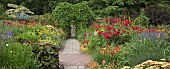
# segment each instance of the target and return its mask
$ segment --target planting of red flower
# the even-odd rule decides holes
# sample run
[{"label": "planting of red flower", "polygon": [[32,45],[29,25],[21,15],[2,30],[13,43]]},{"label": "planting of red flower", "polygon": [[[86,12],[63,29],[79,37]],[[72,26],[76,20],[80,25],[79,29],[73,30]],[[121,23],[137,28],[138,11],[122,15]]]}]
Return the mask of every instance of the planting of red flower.
[{"label": "planting of red flower", "polygon": [[[110,22],[103,24],[100,25],[96,27],[96,30],[98,34],[98,37],[103,37],[107,39],[111,39],[112,40],[111,43],[112,41],[116,42],[118,45],[123,43],[127,41],[133,37],[133,34],[137,34],[144,31],[143,30],[143,29],[138,26],[136,26],[131,22],[134,22],[129,19],[131,18],[127,19],[121,19],[120,17],[118,18],[113,18],[115,19],[106,18],[106,22],[110,19],[110,21]],[[123,40],[123,38],[126,38],[126,41]],[[118,41],[120,43],[117,43]]]}]

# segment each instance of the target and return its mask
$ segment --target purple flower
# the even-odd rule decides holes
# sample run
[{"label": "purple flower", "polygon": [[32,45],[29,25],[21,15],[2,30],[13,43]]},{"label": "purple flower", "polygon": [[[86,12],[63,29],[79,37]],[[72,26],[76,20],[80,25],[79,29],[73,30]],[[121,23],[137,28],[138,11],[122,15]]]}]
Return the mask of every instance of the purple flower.
[{"label": "purple flower", "polygon": [[10,31],[6,31],[5,33],[1,34],[1,36],[4,40],[6,38],[10,38],[14,36],[14,33]]},{"label": "purple flower", "polygon": [[14,33],[10,31],[6,31],[5,34],[9,37],[13,37],[14,35]]}]

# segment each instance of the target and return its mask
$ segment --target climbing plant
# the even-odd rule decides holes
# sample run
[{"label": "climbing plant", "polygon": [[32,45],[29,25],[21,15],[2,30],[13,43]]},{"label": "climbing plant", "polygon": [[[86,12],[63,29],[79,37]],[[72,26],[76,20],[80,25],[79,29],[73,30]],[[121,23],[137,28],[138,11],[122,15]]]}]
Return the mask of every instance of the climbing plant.
[{"label": "climbing plant", "polygon": [[55,9],[50,16],[52,19],[53,21],[54,19],[54,24],[55,22],[57,26],[58,24],[60,28],[61,27],[68,36],[70,35],[70,28],[71,30],[70,25],[72,24],[76,25],[77,29],[79,29],[87,27],[94,18],[94,15],[92,11],[88,5],[87,6],[87,2],[84,2],[76,4],[71,4],[66,2],[62,2],[64,3],[60,3],[58,6],[57,5]]}]

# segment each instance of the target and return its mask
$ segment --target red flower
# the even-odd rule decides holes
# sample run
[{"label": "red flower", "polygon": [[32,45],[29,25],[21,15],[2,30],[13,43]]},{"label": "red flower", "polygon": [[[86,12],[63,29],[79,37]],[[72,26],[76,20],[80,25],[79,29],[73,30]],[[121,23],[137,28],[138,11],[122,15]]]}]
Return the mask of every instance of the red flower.
[{"label": "red flower", "polygon": [[10,24],[12,23],[8,22],[6,23]]},{"label": "red flower", "polygon": [[157,30],[153,29],[149,30],[147,31],[149,32],[157,32]]},{"label": "red flower", "polygon": [[104,19],[106,20],[106,24],[107,22],[108,24],[109,18]]},{"label": "red flower", "polygon": [[130,20],[125,19],[121,22],[126,26],[128,26],[130,24]]},{"label": "red flower", "polygon": [[96,29],[97,32],[98,30],[101,26],[97,26]]},{"label": "red flower", "polygon": [[119,27],[118,30],[119,32],[121,29],[121,27]]},{"label": "red flower", "polygon": [[88,41],[86,41],[86,44],[88,44]]},{"label": "red flower", "polygon": [[114,18],[116,19],[112,19],[111,22],[114,27],[114,24],[120,22],[121,19],[119,18]]},{"label": "red flower", "polygon": [[88,36],[86,35],[88,34],[84,34],[84,37]]},{"label": "red flower", "polygon": [[107,32],[103,33],[103,34],[106,39],[108,39],[112,38],[111,34],[109,37],[109,32]]},{"label": "red flower", "polygon": [[112,30],[113,28],[109,26],[107,26],[105,27],[109,30]]},{"label": "red flower", "polygon": [[139,31],[142,32],[143,30],[144,29],[140,28]]},{"label": "red flower", "polygon": [[84,44],[84,42],[81,43]]},{"label": "red flower", "polygon": [[103,31],[101,31],[97,33],[99,34],[97,35],[101,35],[103,32]]},{"label": "red flower", "polygon": [[122,32],[126,32],[126,30],[122,30]]},{"label": "red flower", "polygon": [[120,32],[120,35],[122,35],[122,32]]},{"label": "red flower", "polygon": [[131,30],[138,30],[139,28],[137,25],[136,27],[134,26],[130,27],[133,29]]},{"label": "red flower", "polygon": [[114,35],[116,35],[116,36],[120,34],[120,31],[116,31],[115,33],[114,31]]}]

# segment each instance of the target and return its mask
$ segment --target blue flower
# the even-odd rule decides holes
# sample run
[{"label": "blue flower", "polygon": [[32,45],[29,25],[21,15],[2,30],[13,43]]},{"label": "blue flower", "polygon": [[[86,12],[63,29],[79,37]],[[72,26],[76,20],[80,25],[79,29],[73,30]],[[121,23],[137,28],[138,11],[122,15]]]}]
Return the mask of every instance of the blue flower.
[{"label": "blue flower", "polygon": [[20,13],[21,14],[17,14],[16,17],[17,18],[21,19],[25,19],[29,17],[29,15],[28,14],[24,14]]}]

